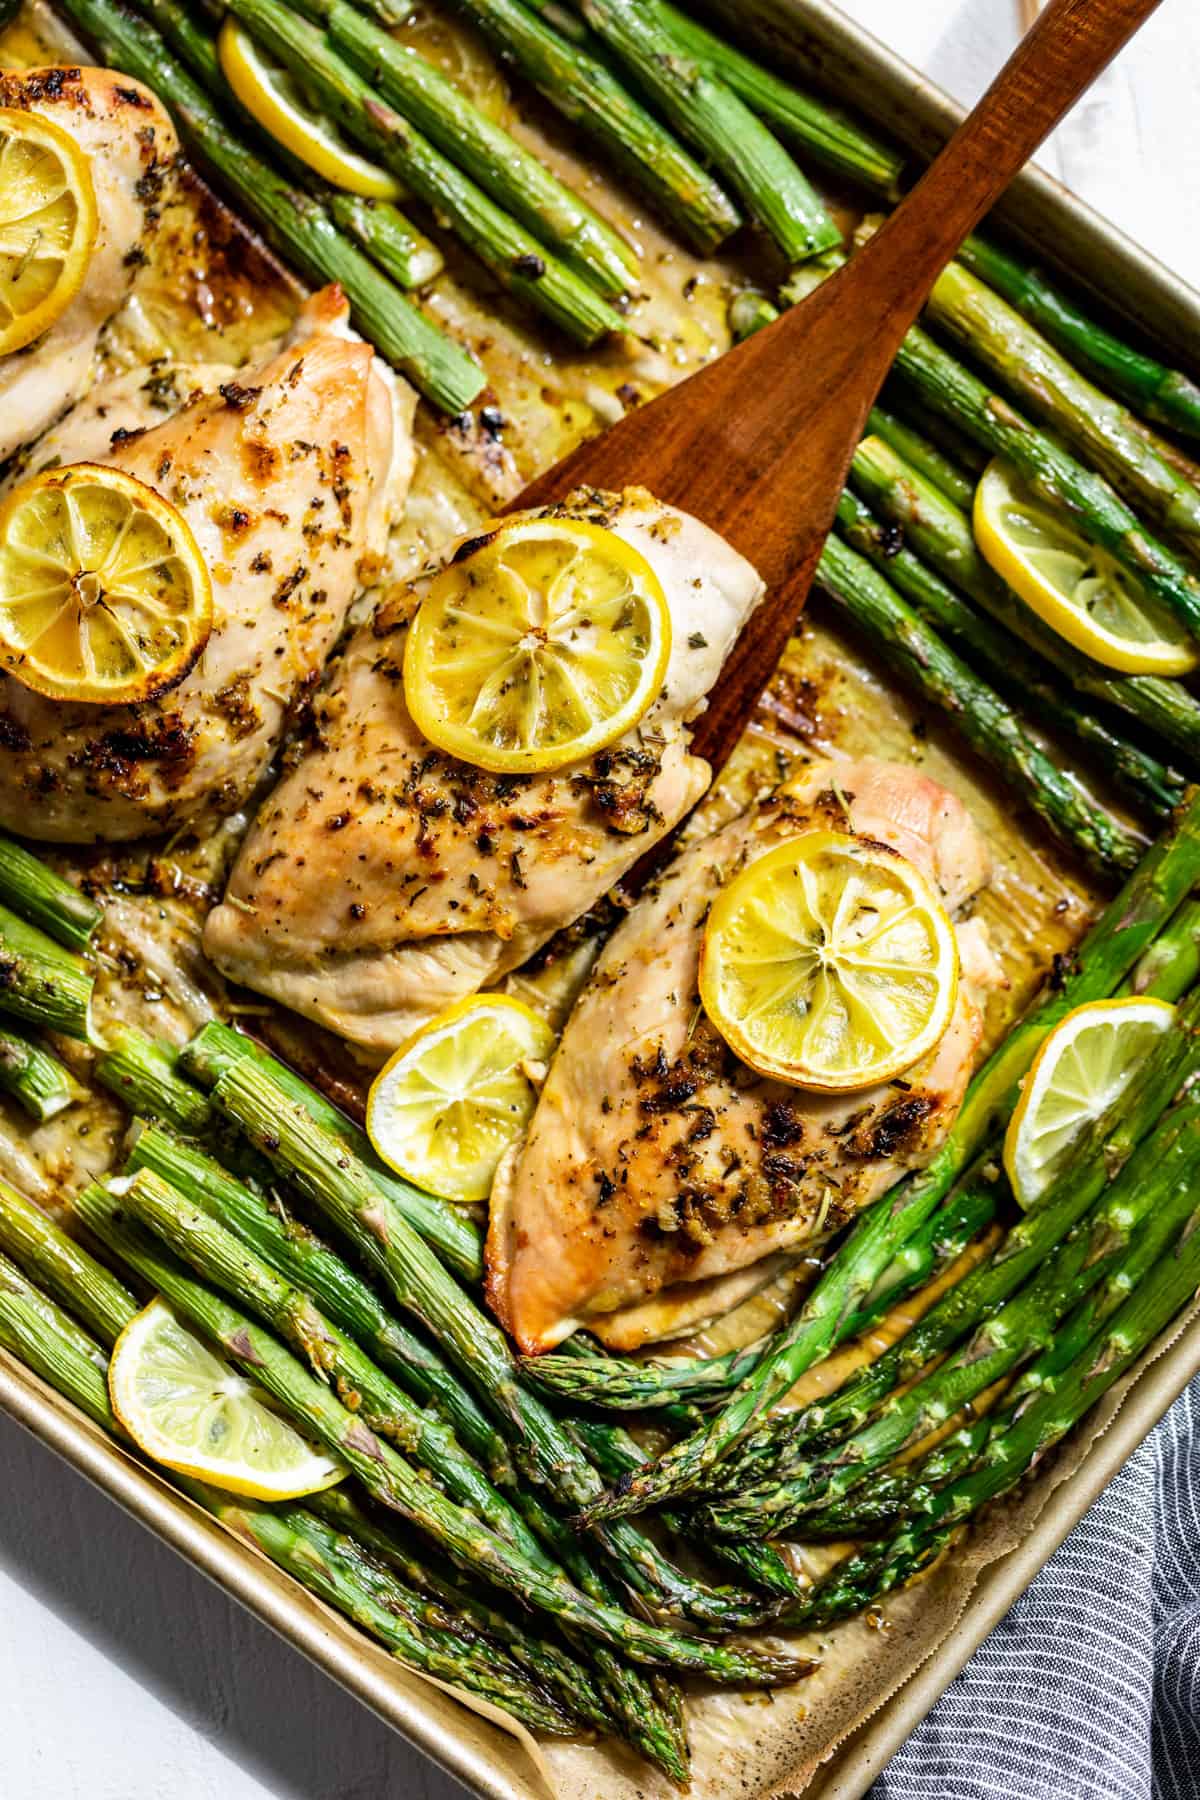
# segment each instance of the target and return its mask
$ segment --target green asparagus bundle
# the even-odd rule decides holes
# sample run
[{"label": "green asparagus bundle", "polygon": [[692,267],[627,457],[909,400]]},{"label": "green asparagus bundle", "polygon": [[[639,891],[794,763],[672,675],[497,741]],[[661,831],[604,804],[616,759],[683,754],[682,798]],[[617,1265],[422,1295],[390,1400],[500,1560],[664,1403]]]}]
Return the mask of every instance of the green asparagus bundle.
[{"label": "green asparagus bundle", "polygon": [[297,8],[310,22],[323,26],[330,44],[380,95],[538,239],[609,299],[620,299],[635,288],[640,270],[635,252],[611,226],[517,140],[474,105],[436,66],[371,22],[348,0],[298,0]]},{"label": "green asparagus bundle", "polygon": [[1200,492],[1156,451],[1126,409],[1085,378],[1034,327],[961,263],[951,263],[933,286],[925,316],[980,362],[990,375],[1064,441],[1075,446],[1114,487],[1195,557],[1200,554]]},{"label": "green asparagus bundle", "polygon": [[[518,1363],[502,1331],[455,1282],[390,1201],[370,1170],[254,1063],[246,1059],[229,1067],[212,1088],[215,1105],[279,1171],[349,1239],[383,1280],[400,1305],[418,1319],[459,1368],[520,1456],[523,1472],[544,1485],[557,1503],[575,1511],[604,1492],[599,1476],[557,1418],[521,1383]],[[767,1610],[760,1597],[701,1585],[668,1562],[648,1538],[624,1525],[595,1534],[595,1542],[619,1577],[650,1600],[709,1630],[726,1631],[761,1622]]]},{"label": "green asparagus bundle", "polygon": [[580,12],[596,37],[654,101],[666,120],[739,195],[750,214],[767,229],[789,263],[800,263],[842,243],[841,232],[825,206],[787,152],[730,86],[725,84],[676,37],[670,20],[651,0],[578,0]]},{"label": "green asparagus bundle", "polygon": [[187,145],[218,178],[272,244],[307,277],[319,283],[340,282],[349,300],[357,325],[386,358],[438,407],[455,416],[469,406],[485,384],[479,365],[423,316],[351,239],[338,230],[328,212],[312,195],[281,175],[232,129],[154,28],[118,0],[63,0],[62,9],[74,25],[95,44],[105,62],[137,77],[163,97]]},{"label": "green asparagus bundle", "polygon": [[883,518],[903,528],[907,546],[950,585],[967,595],[1059,672],[1077,694],[1087,695],[1124,713],[1180,752],[1189,773],[1200,771],[1200,705],[1180,682],[1155,676],[1118,675],[1095,664],[1044,623],[1009,589],[978,553],[968,511],[900,450],[894,435],[885,442],[881,436],[867,437],[856,451],[850,474],[851,487]]},{"label": "green asparagus bundle", "polygon": [[[719,1403],[756,1369],[770,1345],[771,1339],[717,1356],[663,1363],[575,1353],[550,1354],[525,1360],[524,1371],[535,1384],[578,1404],[610,1410],[647,1411],[681,1399],[702,1406]],[[930,1218],[895,1257],[859,1310],[851,1314],[838,1338],[845,1342],[862,1334],[903,1299],[955,1260],[995,1216],[995,1199],[992,1187],[967,1187]]]},{"label": "green asparagus bundle", "polygon": [[603,148],[618,171],[649,199],[695,249],[707,255],[740,225],[738,209],[719,184],[615,76],[606,62],[544,21],[519,0],[457,0],[457,6],[488,37],[504,66],[518,68],[549,104]]},{"label": "green asparagus bundle", "polygon": [[203,1087],[211,1088],[221,1075],[241,1061],[249,1061],[304,1110],[319,1127],[344,1143],[359,1162],[364,1163],[388,1200],[452,1270],[466,1280],[475,1282],[482,1276],[482,1234],[476,1220],[463,1209],[423,1192],[386,1169],[376,1156],[364,1131],[294,1072],[249,1037],[215,1021],[205,1027],[180,1053],[180,1068]]},{"label": "green asparagus bundle", "polygon": [[868,437],[864,443],[877,439],[889,446],[899,458],[968,517],[973,503],[978,473],[970,474],[963,462],[899,414],[877,403],[868,414]]},{"label": "green asparagus bundle", "polygon": [[1098,381],[1102,382],[1146,418],[1191,436],[1200,436],[1200,389],[1187,376],[1132,348],[1091,319],[1038,269],[1013,252],[1004,250],[989,240],[973,234],[960,249],[960,260]]},{"label": "green asparagus bundle", "polygon": [[[1062,689],[1052,666],[1043,662],[1021,642],[978,613],[903,543],[896,543],[896,527],[879,522],[864,503],[846,491],[838,504],[837,529],[849,547],[866,557],[907,602],[922,625],[942,638],[1014,703],[1036,708],[1040,724],[1077,743],[1136,811],[1162,824],[1184,796],[1183,778],[1122,736]],[[869,453],[872,440],[866,440],[857,454]]]},{"label": "green asparagus bundle", "polygon": [[126,1221],[124,1210],[159,1179],[142,1170],[121,1197],[93,1184],[74,1203],[82,1221],[157,1292],[173,1310],[220,1349],[227,1359],[271,1394],[290,1418],[344,1461],[379,1504],[399,1514],[428,1536],[466,1572],[487,1579],[529,1605],[648,1664],[692,1671],[720,1683],[767,1686],[800,1678],[812,1668],[802,1660],[736,1650],[644,1622],[583,1595],[561,1576],[551,1576],[503,1544],[422,1476],[393,1447],[375,1435],[269,1333],[193,1279]]},{"label": "green asparagus bundle", "polygon": [[898,1250],[921,1227],[1017,1102],[1019,1083],[1049,1031],[1076,1005],[1111,994],[1193,886],[1200,868],[1200,796],[1195,796],[1180,812],[1079,946],[1072,965],[1018,1023],[973,1079],[952,1130],[924,1170],[906,1180],[864,1213],[808,1298],[760,1364],[707,1426],[675,1447],[651,1467],[586,1511],[589,1518],[607,1518],[668,1500],[702,1483],[707,1471],[725,1459],[753,1426],[836,1341],[840,1322],[862,1302]]},{"label": "green asparagus bundle", "polygon": [[1200,900],[1187,899],[1183,903],[1164,929],[1153,941],[1122,985],[1120,992],[1127,995],[1174,1000],[1200,978]]},{"label": "green asparagus bundle", "polygon": [[[991,1262],[967,1276],[958,1287],[974,1289],[968,1311],[983,1319],[973,1335],[948,1360],[905,1393],[892,1393],[873,1419],[831,1449],[790,1460],[786,1474],[721,1500],[702,1515],[711,1530],[737,1537],[786,1533],[811,1507],[832,1505],[879,1467],[941,1427],[1025,1357],[1043,1348],[1059,1320],[1106,1276],[1150,1214],[1154,1242],[1171,1226],[1178,1229],[1194,1209],[1192,1190],[1200,1160],[1200,1116],[1193,1107],[1165,1119],[1130,1160],[1092,1215],[1078,1224],[1106,1180],[1105,1154],[1114,1146],[1115,1132],[1086,1162],[1054,1185],[1054,1196],[1022,1218]],[[1142,1111],[1143,1096],[1133,1096],[1132,1113]],[[961,1313],[953,1335],[964,1336]]]},{"label": "green asparagus bundle", "polygon": [[788,1626],[804,1629],[828,1624],[858,1611],[908,1579],[940,1554],[953,1530],[989,1500],[1007,1491],[1071,1429],[1128,1369],[1193,1296],[1200,1281],[1200,1232],[1185,1228],[1172,1248],[1136,1287],[1054,1384],[996,1431],[979,1461],[929,1497],[928,1510],[885,1543],[871,1545],[837,1566],[785,1615]]},{"label": "green asparagus bundle", "polygon": [[273,56],[315,92],[326,111],[368,155],[396,174],[406,187],[448,223],[505,288],[555,322],[578,342],[590,346],[607,333],[623,331],[623,319],[603,297],[494,201],[399,113],[389,107],[349,63],[334,50],[327,36],[278,0],[231,0],[230,11]]},{"label": "green asparagus bundle", "polygon": [[921,328],[913,328],[904,340],[894,365],[927,405],[949,419],[990,452],[1010,460],[1039,498],[1065,513],[1194,634],[1200,637],[1200,583],[1172,552],[1149,533],[1138,518],[1100,476],[1079,462],[1052,437],[1036,428],[1007,401],[959,363]]},{"label": "green asparagus bundle", "polygon": [[0,1181],[0,1247],[24,1270],[32,1274],[64,1307],[79,1318],[102,1344],[109,1348],[138,1310],[138,1301],[123,1283],[52,1219],[7,1183]]},{"label": "green asparagus bundle", "polygon": [[1026,733],[1012,708],[930,629],[884,576],[868,561],[835,535],[827,540],[814,577],[815,585],[848,613],[894,670],[898,664],[910,686],[947,716],[966,741],[1036,813],[1059,841],[1101,872],[1128,871],[1136,865],[1144,842],[1089,796],[1072,773],[1061,769]]}]

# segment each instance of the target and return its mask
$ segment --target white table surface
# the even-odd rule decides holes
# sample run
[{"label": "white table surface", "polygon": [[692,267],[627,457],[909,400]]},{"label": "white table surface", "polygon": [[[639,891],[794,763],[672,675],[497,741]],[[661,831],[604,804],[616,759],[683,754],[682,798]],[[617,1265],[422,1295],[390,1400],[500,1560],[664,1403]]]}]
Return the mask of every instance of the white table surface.
[{"label": "white table surface", "polygon": [[[463,1791],[12,1424],[0,1418],[0,1791],[11,1800],[290,1800],[450,1800]],[[1046,165],[1139,240],[1200,287],[1200,139],[1195,130],[1195,95],[1200,85],[1200,11],[1191,0],[1169,0],[1045,153]],[[978,96],[1017,37],[1018,0],[841,0],[846,10],[966,102]]]}]

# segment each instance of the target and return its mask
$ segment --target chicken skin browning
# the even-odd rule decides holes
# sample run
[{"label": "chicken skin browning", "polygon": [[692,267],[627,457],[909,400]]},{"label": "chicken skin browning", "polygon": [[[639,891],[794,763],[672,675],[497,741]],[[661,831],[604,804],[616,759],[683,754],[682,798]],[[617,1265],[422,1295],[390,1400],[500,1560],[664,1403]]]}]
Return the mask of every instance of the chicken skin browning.
[{"label": "chicken skin browning", "polygon": [[[156,489],[185,515],[213,578],[213,630],[201,657],[180,683],[153,701],[133,706],[97,706],[50,701],[8,676],[0,677],[0,824],[41,839],[74,842],[125,840],[214,819],[241,806],[258,783],[294,709],[314,685],[364,576],[383,547],[389,509],[402,502],[411,468],[411,396],[362,342],[344,335],[346,310],[340,291],[329,288],[309,301],[291,342],[256,370],[180,369],[181,411],[147,430],[146,380],[121,376],[99,407],[93,395],[33,455],[35,469],[44,449],[63,463],[84,460],[112,463]],[[157,372],[151,392],[161,398],[165,373]],[[97,440],[105,429],[110,441],[101,455]]]},{"label": "chicken skin browning", "polygon": [[763,585],[751,565],[699,522],[632,490],[623,496],[573,495],[566,513],[607,525],[641,550],[658,572],[672,615],[672,650],[663,691],[635,731],[588,761],[536,775],[498,776],[439,754],[420,733],[407,710],[402,677],[405,625],[386,603],[355,637],[318,711],[318,742],[264,804],[230,879],[226,900],[207,920],[205,951],[225,973],[371,1049],[390,1050],[426,1019],[523,962],[558,929],[583,915],[695,802],[711,778],[707,764],[689,754],[687,724],[698,712]]},{"label": "chicken skin browning", "polygon": [[158,99],[138,82],[107,69],[74,67],[0,72],[0,107],[42,114],[67,130],[88,157],[99,217],[99,230],[81,290],[47,332],[31,346],[0,359],[0,463],[38,435],[88,390],[99,333],[128,298],[149,237],[156,229],[167,184],[173,177],[179,149],[173,126]]},{"label": "chicken skin browning", "polygon": [[753,1290],[779,1266],[779,1253],[826,1237],[934,1152],[958,1110],[981,1033],[975,992],[999,978],[980,925],[957,926],[962,970],[957,1005],[948,1029],[929,1057],[886,1085],[851,1093],[820,1094],[764,1078],[738,1060],[702,1013],[698,992],[699,953],[705,916],[720,886],[777,842],[811,829],[849,830],[899,851],[931,879],[952,915],[986,882],[989,867],[983,841],[959,800],[913,768],[872,760],[817,764],[716,834],[686,849],[612,936],[568,1022],[525,1141],[502,1163],[491,1197],[487,1291],[492,1307],[526,1353],[545,1351],[583,1325],[612,1347],[625,1349],[691,1328]]}]

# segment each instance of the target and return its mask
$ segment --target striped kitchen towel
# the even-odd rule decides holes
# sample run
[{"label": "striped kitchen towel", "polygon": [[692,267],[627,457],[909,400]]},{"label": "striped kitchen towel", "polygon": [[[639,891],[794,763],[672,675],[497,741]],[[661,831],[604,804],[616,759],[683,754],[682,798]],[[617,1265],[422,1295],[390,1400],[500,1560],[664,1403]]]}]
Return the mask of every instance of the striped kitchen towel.
[{"label": "striped kitchen towel", "polygon": [[1116,1478],[876,1782],[870,1800],[1200,1800],[1200,1381],[1198,1377]]}]

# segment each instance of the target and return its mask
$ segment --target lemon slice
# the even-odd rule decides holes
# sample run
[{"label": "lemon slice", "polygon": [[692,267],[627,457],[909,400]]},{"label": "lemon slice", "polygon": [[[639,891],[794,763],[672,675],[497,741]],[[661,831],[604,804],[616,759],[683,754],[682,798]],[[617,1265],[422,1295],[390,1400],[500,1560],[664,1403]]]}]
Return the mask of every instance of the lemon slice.
[{"label": "lemon slice", "polygon": [[710,909],[700,952],[700,994],[707,1016],[739,1057],[759,1072],[795,1085],[825,1091],[853,1090],[888,1080],[932,1051],[950,1021],[957,991],[958,957],[954,928],[930,884],[910,862],[880,845],[836,832],[815,831],[781,843],[751,863],[723,888]]},{"label": "lemon slice", "polygon": [[1181,622],[1141,586],[1133,576],[1068,520],[1044,505],[1021,480],[1012,467],[998,458],[988,466],[977,487],[974,508],[974,531],[981,554],[1031,610],[1076,647],[1106,667],[1128,673],[1184,674],[1197,666],[1200,654]]},{"label": "lemon slice", "polygon": [[1019,1101],[1007,1128],[1003,1153],[1005,1167],[1018,1202],[1027,1208],[1053,1181],[1082,1130],[1111,1112],[1137,1068],[1174,1017],[1175,1008],[1165,1001],[1132,997],[1088,1003],[1070,1012],[1047,1037],[1024,1080]]},{"label": "lemon slice", "polygon": [[454,1201],[473,1202],[488,1198],[499,1158],[525,1129],[536,1103],[537,1089],[556,1042],[552,1028],[524,1003],[501,995],[481,995],[456,1003],[416,1032],[390,1059],[371,1086],[367,1107],[367,1130],[375,1150],[391,1168],[426,1190]]},{"label": "lemon slice", "polygon": [[110,704],[148,701],[179,682],[201,654],[212,627],[212,590],[206,565],[185,518],[153,489],[115,467],[83,463],[46,471],[13,488],[0,504],[0,665],[25,685],[53,698]]},{"label": "lemon slice", "polygon": [[222,71],[241,106],[281,146],[335,187],[370,198],[395,201],[402,193],[401,183],[389,172],[354,151],[336,127],[319,109],[309,104],[291,74],[271,60],[235,19],[227,16],[218,37],[218,54]]},{"label": "lemon slice", "polygon": [[0,109],[0,355],[34,342],[61,315],[82,286],[97,235],[98,215],[89,162],[75,140],[59,125],[35,112]]},{"label": "lemon slice", "polygon": [[114,1413],[135,1444],[154,1462],[227,1491],[262,1500],[285,1500],[327,1489],[344,1477],[344,1467],[308,1443],[288,1422],[272,1410],[264,1397],[186,1328],[158,1298],[133,1318],[118,1338],[109,1366],[109,1390]]},{"label": "lemon slice", "polygon": [[590,756],[634,728],[661,692],[671,648],[670,612],[656,573],[641,553],[607,528],[573,518],[520,518],[486,532],[464,547],[433,577],[408,634],[404,666],[405,694],[415,721],[428,740],[459,759],[496,772],[519,773],[553,769]]}]

